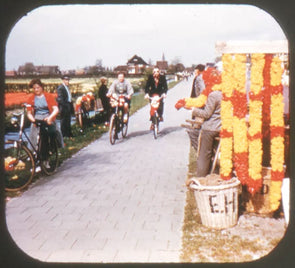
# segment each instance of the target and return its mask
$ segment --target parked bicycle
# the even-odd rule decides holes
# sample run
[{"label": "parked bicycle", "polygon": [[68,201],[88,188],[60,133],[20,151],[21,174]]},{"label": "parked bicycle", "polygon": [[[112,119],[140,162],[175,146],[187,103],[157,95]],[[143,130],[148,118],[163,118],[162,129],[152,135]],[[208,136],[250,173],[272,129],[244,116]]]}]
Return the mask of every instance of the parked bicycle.
[{"label": "parked bicycle", "polygon": [[90,120],[90,118],[89,113],[98,111],[96,101],[94,96],[92,92],[88,92],[88,93],[83,95],[83,96],[78,97],[75,104],[75,111],[76,121],[82,130],[83,130]]},{"label": "parked bicycle", "polygon": [[152,128],[155,140],[156,138],[157,140],[158,132],[159,134],[159,129],[160,117],[158,113],[158,109],[160,104],[161,99],[163,99],[163,94],[161,97],[157,94],[155,94],[151,97],[149,97],[150,101],[150,113],[152,124]]},{"label": "parked bicycle", "polygon": [[122,136],[124,139],[127,135],[128,126],[129,118],[129,113],[124,113],[125,96],[123,95],[116,96],[114,93],[111,97],[111,107],[115,108],[114,109],[114,112],[111,117],[110,122],[109,132],[110,142],[113,145],[118,138],[118,134],[122,131]]},{"label": "parked bicycle", "polygon": [[[26,112],[26,108],[31,105],[24,104],[22,112],[13,114],[11,121],[12,125],[19,128],[18,140],[9,140],[5,141],[5,149],[4,153],[5,163],[5,191],[17,191],[26,187],[32,180],[38,167],[47,175],[51,175],[56,171],[58,164],[58,145],[56,137],[52,137],[48,132],[48,124],[42,120],[36,120],[35,124],[38,126],[37,141],[37,146],[34,146],[24,129],[24,124]],[[28,149],[28,143],[32,149]]]}]

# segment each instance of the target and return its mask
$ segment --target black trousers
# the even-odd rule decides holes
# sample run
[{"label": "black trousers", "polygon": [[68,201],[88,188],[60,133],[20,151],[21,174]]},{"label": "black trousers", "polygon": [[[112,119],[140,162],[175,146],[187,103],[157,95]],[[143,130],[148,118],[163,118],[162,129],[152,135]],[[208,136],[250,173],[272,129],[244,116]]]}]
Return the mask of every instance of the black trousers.
[{"label": "black trousers", "polygon": [[60,120],[61,126],[61,130],[63,137],[72,137],[71,124],[71,123],[72,103],[64,103],[60,108],[60,116],[61,122]]},{"label": "black trousers", "polygon": [[211,159],[213,151],[214,138],[218,136],[219,136],[219,132],[215,131],[201,130],[199,139],[199,144],[197,160],[196,164],[197,166],[197,172],[196,176],[199,177],[204,177],[209,174]]},{"label": "black trousers", "polygon": [[41,159],[44,160],[48,160],[48,152],[50,147],[54,149],[53,144],[55,140],[56,136],[56,128],[54,124],[53,124],[46,126],[41,126],[40,129],[40,137],[41,141],[40,145]]}]

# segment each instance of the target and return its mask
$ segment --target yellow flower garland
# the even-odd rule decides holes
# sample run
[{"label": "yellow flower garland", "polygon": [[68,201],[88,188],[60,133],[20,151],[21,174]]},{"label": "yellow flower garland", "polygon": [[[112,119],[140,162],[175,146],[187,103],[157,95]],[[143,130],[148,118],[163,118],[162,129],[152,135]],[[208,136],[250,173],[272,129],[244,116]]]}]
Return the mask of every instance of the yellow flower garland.
[{"label": "yellow flower garland", "polygon": [[223,179],[229,179],[231,178],[233,163],[232,159],[233,133],[232,119],[233,115],[233,108],[231,99],[233,90],[232,81],[233,68],[234,68],[232,55],[228,54],[224,54],[222,57],[223,67],[221,89],[222,89],[223,97],[221,104],[221,120],[222,124],[221,128],[220,151],[220,174]]},{"label": "yellow flower garland", "polygon": [[257,53],[251,55],[251,79],[250,77],[251,85],[250,91],[249,110],[249,131],[248,129],[249,137],[249,183],[248,188],[250,192],[254,193],[261,187],[262,183],[262,158],[263,154],[262,147],[262,108],[261,91],[264,84],[263,73],[265,61],[265,54],[255,54]]},{"label": "yellow flower garland", "polygon": [[271,161],[272,173],[271,177],[270,198],[270,202],[272,210],[276,210],[280,206],[282,180],[284,175],[284,137],[283,130],[284,126],[283,115],[284,109],[282,89],[281,82],[283,71],[279,57],[275,56],[272,61],[270,74],[272,91],[271,102],[271,119],[270,123],[271,131]]},{"label": "yellow flower garland", "polygon": [[247,108],[246,87],[245,89],[246,81],[246,67],[245,69],[247,59],[245,54],[235,54],[233,80],[234,91],[232,100],[233,104],[233,127],[234,149],[234,165],[237,176],[243,185],[248,183],[248,139],[247,134],[248,130],[246,120]]}]

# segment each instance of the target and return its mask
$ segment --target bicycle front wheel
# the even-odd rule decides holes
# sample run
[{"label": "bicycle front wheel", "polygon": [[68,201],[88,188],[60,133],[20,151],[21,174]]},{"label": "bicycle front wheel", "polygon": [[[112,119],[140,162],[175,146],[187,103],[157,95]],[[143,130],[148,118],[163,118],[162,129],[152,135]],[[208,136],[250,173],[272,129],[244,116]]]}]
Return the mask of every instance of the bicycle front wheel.
[{"label": "bicycle front wheel", "polygon": [[23,144],[19,142],[15,141],[6,141],[5,144],[4,158],[5,160],[5,191],[17,191],[22,189],[26,187],[32,180],[35,173],[35,162],[32,154],[30,150]]},{"label": "bicycle front wheel", "polygon": [[83,117],[82,112],[79,112],[77,118],[78,116],[78,121],[81,129],[83,129],[84,125],[83,124]]},{"label": "bicycle front wheel", "polygon": [[111,117],[110,122],[109,133],[110,143],[113,145],[115,142],[117,134],[117,124],[116,120],[117,118],[115,114],[114,113]]},{"label": "bicycle front wheel", "polygon": [[58,166],[58,148],[57,141],[58,140],[54,139],[53,140],[49,142],[49,148],[47,158],[46,160],[42,160],[41,163],[41,168],[46,175],[50,175],[54,174]]},{"label": "bicycle front wheel", "polygon": [[122,137],[125,138],[127,135],[128,128],[129,118],[129,113],[127,113],[126,116],[127,116],[127,120],[125,122],[124,119],[124,115],[123,118],[122,133]]},{"label": "bicycle front wheel", "polygon": [[159,120],[157,116],[155,114],[152,118],[152,122],[154,126],[153,129],[154,139],[157,139],[158,134]]}]

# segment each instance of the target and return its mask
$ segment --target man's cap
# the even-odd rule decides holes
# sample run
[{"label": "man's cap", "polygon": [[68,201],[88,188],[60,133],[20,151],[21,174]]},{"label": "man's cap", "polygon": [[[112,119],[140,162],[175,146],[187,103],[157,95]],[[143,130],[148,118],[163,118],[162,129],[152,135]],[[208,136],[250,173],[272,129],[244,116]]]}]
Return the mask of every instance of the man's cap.
[{"label": "man's cap", "polygon": [[67,75],[63,75],[62,78],[62,80],[70,80],[70,77]]}]

